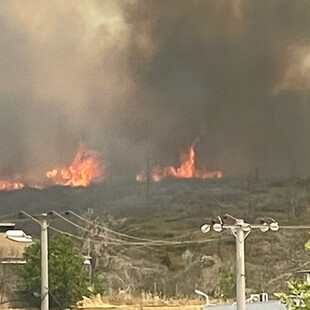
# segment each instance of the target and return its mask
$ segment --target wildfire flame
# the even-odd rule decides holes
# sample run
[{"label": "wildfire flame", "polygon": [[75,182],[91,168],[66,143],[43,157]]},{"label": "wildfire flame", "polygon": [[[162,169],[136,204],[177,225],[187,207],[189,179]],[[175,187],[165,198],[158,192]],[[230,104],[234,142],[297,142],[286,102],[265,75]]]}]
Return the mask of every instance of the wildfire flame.
[{"label": "wildfire flame", "polygon": [[[219,170],[212,171],[196,169],[195,164],[195,155],[194,144],[189,148],[189,152],[181,155],[181,162],[182,160],[181,166],[177,168],[172,166],[165,167],[155,166],[152,170],[152,178],[156,183],[167,177],[172,176],[176,178],[200,178],[204,179],[213,178],[220,178],[223,176],[223,172]],[[142,181],[146,179],[146,174],[143,172],[136,175],[136,181]]]},{"label": "wildfire flame", "polygon": [[[100,160],[100,157],[98,151],[87,149],[81,144],[75,157],[70,166],[66,167],[56,167],[46,172],[46,177],[56,184],[67,186],[87,186],[93,182],[98,182],[103,180],[103,176],[104,168]],[[158,182],[167,177],[171,176],[177,178],[199,178],[203,179],[214,178],[220,178],[223,176],[223,172],[219,170],[211,171],[204,169],[197,169],[195,163],[195,143],[193,143],[186,153],[181,154],[181,163],[180,167],[168,166],[164,167],[156,166],[151,170],[151,176],[154,181]],[[4,191],[17,190],[25,187],[24,183],[20,181],[22,179],[15,176],[14,178],[6,178],[0,179],[0,191]],[[146,173],[143,172],[136,175],[136,180],[141,181],[146,180]],[[40,183],[29,187],[39,188],[41,189],[48,184],[44,183]]]},{"label": "wildfire flame", "polygon": [[81,145],[72,163],[69,167],[63,167],[55,168],[51,170],[46,173],[46,177],[54,181],[54,183],[67,186],[86,186],[93,182],[99,181],[103,180],[103,175],[102,166],[99,159],[99,155],[98,151],[85,149],[84,145]]},{"label": "wildfire flame", "polygon": [[25,186],[24,185],[22,182],[16,181],[12,181],[8,179],[3,179],[1,180],[0,181],[0,191],[8,191],[21,189]]}]

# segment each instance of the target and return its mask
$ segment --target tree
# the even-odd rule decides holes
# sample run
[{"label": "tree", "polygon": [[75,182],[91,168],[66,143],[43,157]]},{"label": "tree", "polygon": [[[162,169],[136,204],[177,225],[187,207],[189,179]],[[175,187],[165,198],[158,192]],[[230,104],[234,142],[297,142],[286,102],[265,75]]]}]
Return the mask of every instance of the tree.
[{"label": "tree", "polygon": [[[299,279],[294,279],[296,280],[292,280],[287,283],[288,287],[288,293],[284,292],[276,293],[275,295],[291,310],[297,310],[301,309],[306,310],[310,310],[310,283],[307,281]],[[305,245],[305,247],[308,253],[310,252],[310,238]]]},{"label": "tree", "polygon": [[220,285],[220,293],[223,298],[228,299],[226,298],[231,298],[235,296],[236,285],[235,280],[235,276],[228,268],[222,267],[220,269],[219,267]]},{"label": "tree", "polygon": [[293,280],[288,282],[288,285],[289,293],[285,293],[283,292],[274,294],[278,297],[279,297],[282,302],[285,303],[289,310],[297,310],[301,309],[306,310],[310,310],[310,283],[307,282],[299,279],[297,280]]},{"label": "tree", "polygon": [[[82,299],[82,296],[88,295],[88,285],[89,281],[87,273],[84,269],[84,257],[81,255],[79,250],[75,248],[73,241],[69,237],[62,235],[57,235],[50,239],[49,246],[49,284],[50,302],[51,306],[64,307],[68,307],[73,305],[78,301]],[[40,242],[32,245],[25,250],[24,256],[26,263],[21,269],[21,287],[23,291],[32,293],[35,292],[40,292],[41,282],[41,249]]]}]

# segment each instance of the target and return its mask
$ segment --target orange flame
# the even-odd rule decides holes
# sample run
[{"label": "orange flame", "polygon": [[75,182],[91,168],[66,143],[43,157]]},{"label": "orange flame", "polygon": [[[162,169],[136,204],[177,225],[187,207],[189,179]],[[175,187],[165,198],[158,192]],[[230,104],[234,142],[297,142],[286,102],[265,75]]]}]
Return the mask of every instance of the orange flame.
[{"label": "orange flame", "polygon": [[136,181],[142,181],[146,179],[146,177],[144,173],[142,171],[140,174],[139,172],[136,176]]},{"label": "orange flame", "polygon": [[194,148],[195,147],[191,146],[189,152],[189,159],[184,161],[181,166],[182,167],[176,168],[172,167],[168,167],[170,170],[173,176],[180,178],[191,178],[195,176],[195,153]]},{"label": "orange flame", "polygon": [[72,163],[69,167],[63,167],[55,168],[51,170],[46,173],[47,178],[51,179],[57,184],[68,186],[86,186],[93,182],[99,181],[103,180],[103,175],[102,166],[99,159],[99,153],[94,150],[89,150],[85,149],[85,147],[81,145]]},{"label": "orange flame", "polygon": [[21,189],[25,186],[24,185],[22,182],[16,181],[12,181],[8,179],[4,179],[0,180],[0,190],[3,191],[8,191]]},{"label": "orange flame", "polygon": [[[219,170],[209,171],[204,169],[202,170],[196,169],[195,164],[195,155],[194,144],[189,148],[189,152],[187,155],[186,153],[182,154],[181,159],[182,162],[180,167],[177,168],[172,166],[164,167],[157,166],[152,169],[152,178],[156,183],[167,177],[172,176],[176,178],[200,178],[204,179],[213,178],[220,178],[223,176],[223,172]],[[143,172],[136,175],[136,181],[142,181],[146,179],[146,174]]]}]

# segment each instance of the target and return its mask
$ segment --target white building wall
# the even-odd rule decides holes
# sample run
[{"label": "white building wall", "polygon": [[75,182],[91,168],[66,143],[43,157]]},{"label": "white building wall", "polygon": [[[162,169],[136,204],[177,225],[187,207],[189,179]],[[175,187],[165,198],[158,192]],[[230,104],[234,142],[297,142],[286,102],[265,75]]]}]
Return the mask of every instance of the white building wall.
[{"label": "white building wall", "polygon": [[[282,304],[278,301],[270,301],[268,302],[256,303],[252,303],[246,304],[246,310],[287,310],[287,308]],[[226,304],[228,305],[204,306],[204,310],[236,310],[237,308],[235,304],[234,305],[230,304]]]}]

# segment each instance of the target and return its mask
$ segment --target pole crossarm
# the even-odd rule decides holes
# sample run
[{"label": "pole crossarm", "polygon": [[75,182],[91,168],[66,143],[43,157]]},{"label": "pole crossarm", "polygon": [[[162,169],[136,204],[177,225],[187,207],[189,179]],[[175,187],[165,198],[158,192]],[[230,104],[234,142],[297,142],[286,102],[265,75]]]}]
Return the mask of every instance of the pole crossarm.
[{"label": "pole crossarm", "polygon": [[208,232],[212,229],[217,232],[221,232],[225,229],[227,229],[235,236],[236,240],[236,290],[237,306],[237,310],[245,310],[245,305],[246,301],[245,294],[245,258],[244,243],[246,238],[250,233],[253,229],[259,229],[263,232],[270,230],[275,232],[279,230],[279,224],[273,219],[269,217],[257,219],[254,224],[250,224],[246,222],[242,219],[238,219],[228,214],[224,215],[226,216],[221,217],[219,216],[215,219],[206,218],[206,223],[201,226],[201,230],[204,234]]}]

